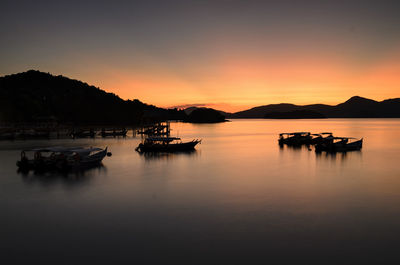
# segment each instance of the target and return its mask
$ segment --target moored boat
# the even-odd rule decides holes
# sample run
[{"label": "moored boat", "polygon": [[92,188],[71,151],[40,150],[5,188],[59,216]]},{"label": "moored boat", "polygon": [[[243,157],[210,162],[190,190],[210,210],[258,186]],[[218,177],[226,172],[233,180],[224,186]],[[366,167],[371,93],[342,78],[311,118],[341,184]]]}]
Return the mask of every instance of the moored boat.
[{"label": "moored boat", "polygon": [[315,145],[315,151],[318,152],[324,151],[329,152],[343,152],[359,150],[362,148],[363,142],[363,138],[357,140],[357,139],[350,137],[333,137],[332,141],[328,142],[323,142]]},{"label": "moored boat", "polygon": [[70,133],[70,135],[73,139],[78,138],[93,138],[95,137],[95,133],[94,129],[91,129],[87,130],[79,130],[75,131],[75,130]]},{"label": "moored boat", "polygon": [[139,144],[135,150],[139,152],[185,152],[193,150],[197,144],[201,143],[201,140],[196,139],[188,142],[182,142],[180,138],[174,137],[149,137],[144,140],[144,142]]},{"label": "moored boat", "polygon": [[310,132],[295,132],[293,133],[281,133],[279,136],[279,137],[278,141],[280,145],[286,144],[289,145],[297,145],[310,144],[311,142],[312,137]]},{"label": "moored boat", "polygon": [[[21,159],[16,163],[20,170],[61,170],[78,169],[90,167],[100,164],[106,155],[110,156],[111,154],[106,146],[106,149],[99,148],[67,147],[50,147],[46,148],[29,149],[21,151]],[[27,154],[33,153],[33,158],[29,158]]]},{"label": "moored boat", "polygon": [[325,142],[329,142],[333,141],[333,134],[330,132],[323,132],[321,133],[311,134],[312,139],[311,137],[310,144],[316,145],[314,144],[320,144]]},{"label": "moored boat", "polygon": [[116,129],[110,130],[108,130],[102,129],[101,133],[100,133],[102,137],[116,137],[120,136],[122,137],[126,137],[127,133],[127,130],[124,128],[120,130],[114,130]]}]

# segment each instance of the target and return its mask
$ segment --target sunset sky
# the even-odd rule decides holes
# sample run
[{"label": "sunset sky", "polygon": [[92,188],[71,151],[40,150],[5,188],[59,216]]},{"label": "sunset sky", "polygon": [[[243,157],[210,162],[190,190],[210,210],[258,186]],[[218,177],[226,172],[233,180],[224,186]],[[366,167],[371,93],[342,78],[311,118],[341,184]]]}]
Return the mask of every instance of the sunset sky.
[{"label": "sunset sky", "polygon": [[162,107],[193,105],[205,105],[228,111],[236,111],[264,104],[287,102],[298,104],[320,103],[337,104],[357,95],[379,100],[400,97],[400,1],[248,1],[242,0],[184,1],[69,1],[2,1],[0,11],[0,76],[34,69],[81,80],[116,94],[125,99],[136,99]]}]

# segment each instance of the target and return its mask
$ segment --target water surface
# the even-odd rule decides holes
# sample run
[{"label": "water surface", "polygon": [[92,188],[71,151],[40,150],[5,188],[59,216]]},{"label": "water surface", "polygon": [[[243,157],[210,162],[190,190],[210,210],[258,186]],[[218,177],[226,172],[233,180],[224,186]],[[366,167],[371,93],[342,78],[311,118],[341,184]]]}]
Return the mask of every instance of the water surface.
[{"label": "water surface", "polygon": [[[199,124],[172,123],[172,134],[188,140],[198,138],[204,140],[194,153],[187,154],[141,155],[134,151],[141,137],[128,137],[124,139],[94,139],[0,142],[0,248],[2,264],[89,264],[300,264],[397,264],[400,260],[398,253],[400,225],[400,119],[325,119],[321,120],[240,120],[219,124]],[[59,145],[108,146],[114,156],[105,158],[102,167],[66,174],[19,174],[15,165],[22,148]],[[277,143],[278,133],[292,131],[332,132],[338,136],[364,137],[364,146],[361,152],[316,155],[313,149],[280,148]]]}]

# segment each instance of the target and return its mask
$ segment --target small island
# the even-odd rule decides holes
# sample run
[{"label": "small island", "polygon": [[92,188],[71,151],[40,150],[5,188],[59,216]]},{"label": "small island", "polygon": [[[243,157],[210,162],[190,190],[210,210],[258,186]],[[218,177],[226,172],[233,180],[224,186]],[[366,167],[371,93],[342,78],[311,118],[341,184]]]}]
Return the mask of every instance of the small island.
[{"label": "small island", "polygon": [[227,121],[224,115],[223,115],[218,111],[214,109],[208,108],[197,108],[191,112],[187,117],[185,121],[187,122],[196,123],[216,123],[223,122]]}]

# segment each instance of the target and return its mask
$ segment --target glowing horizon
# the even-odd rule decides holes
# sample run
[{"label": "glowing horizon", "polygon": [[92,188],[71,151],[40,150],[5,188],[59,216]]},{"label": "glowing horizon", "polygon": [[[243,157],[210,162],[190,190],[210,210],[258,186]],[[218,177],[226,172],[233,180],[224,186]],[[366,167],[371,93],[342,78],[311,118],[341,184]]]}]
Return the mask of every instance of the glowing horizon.
[{"label": "glowing horizon", "polygon": [[138,99],[148,104],[164,107],[187,105],[203,105],[230,112],[238,111],[265,104],[290,103],[302,105],[318,103],[335,105],[357,95],[379,101],[400,96],[400,36],[398,32],[400,4],[395,1],[388,1],[382,4],[366,1],[361,8],[355,0],[344,3],[323,3],[316,1],[295,2],[241,1],[172,1],[167,3],[160,1],[110,4],[101,0],[94,5],[72,1],[18,5],[7,0],[2,10],[0,27],[4,44],[1,50],[0,76],[34,69],[79,80],[116,94],[124,99]]}]

